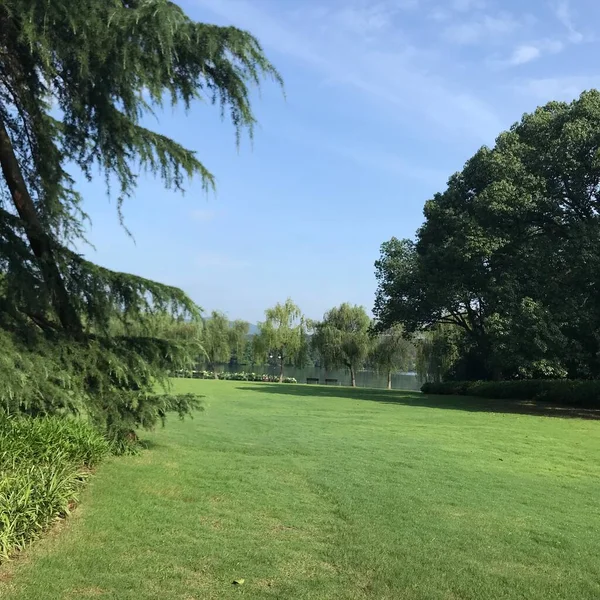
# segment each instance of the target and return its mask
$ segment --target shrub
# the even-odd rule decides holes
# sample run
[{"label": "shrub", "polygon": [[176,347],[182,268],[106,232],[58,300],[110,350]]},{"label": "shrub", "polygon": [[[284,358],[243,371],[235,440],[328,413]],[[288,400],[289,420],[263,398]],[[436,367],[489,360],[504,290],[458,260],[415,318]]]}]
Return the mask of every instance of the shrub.
[{"label": "shrub", "polygon": [[89,469],[97,464],[109,451],[109,444],[94,428],[80,421],[56,417],[44,418],[10,418],[0,415],[0,560],[6,559],[15,551],[22,549],[52,523],[55,519],[66,516],[77,501],[80,488],[89,475]]},{"label": "shrub", "polygon": [[600,380],[513,380],[511,381],[476,381],[472,382],[454,381],[439,383],[428,382],[422,386],[421,391],[427,394],[452,395],[463,395],[494,399],[522,401],[524,400],[543,401],[559,404],[591,408],[600,408]]},{"label": "shrub", "polygon": [[[240,372],[241,373],[217,372],[217,380],[243,381],[258,382],[262,382],[279,383],[279,375],[260,374]],[[208,371],[194,371],[190,374],[194,377],[197,377],[201,379],[215,379],[215,375],[214,372]],[[292,377],[285,377],[282,383],[296,384],[297,380]],[[185,375],[184,371],[179,373]]]}]

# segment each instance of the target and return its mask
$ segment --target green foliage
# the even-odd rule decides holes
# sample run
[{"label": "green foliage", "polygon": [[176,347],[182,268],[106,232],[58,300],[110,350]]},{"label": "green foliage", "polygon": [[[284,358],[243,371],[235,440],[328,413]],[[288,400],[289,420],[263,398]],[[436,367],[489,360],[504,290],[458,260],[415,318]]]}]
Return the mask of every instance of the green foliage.
[{"label": "green foliage", "polygon": [[372,349],[370,358],[377,371],[384,374],[388,377],[388,388],[391,389],[391,376],[393,372],[404,371],[408,369],[413,348],[411,342],[405,337],[402,325],[395,325],[388,330],[377,335]]},{"label": "green foliage", "polygon": [[250,381],[254,382],[283,383],[294,384],[298,383],[296,379],[292,377],[284,377],[282,381],[278,376],[266,374],[261,374],[241,372],[237,373],[225,372],[225,371],[216,373],[208,371],[201,371],[196,374],[202,379],[215,379],[227,381]]},{"label": "green foliage", "polygon": [[205,320],[202,342],[209,367],[214,371],[217,364],[229,361],[231,353],[230,346],[230,331],[229,322],[226,316],[222,313],[217,311],[213,311],[208,319]]},{"label": "green foliage", "polygon": [[183,189],[186,179],[197,175],[207,189],[214,185],[213,176],[192,151],[140,124],[168,103],[189,108],[196,99],[218,104],[222,116],[229,114],[239,137],[244,130],[252,135],[255,121],[250,102],[251,91],[266,77],[281,80],[254,37],[244,30],[193,22],[176,3],[166,0],[61,0],[53,3],[37,0],[0,0],[0,180],[0,340],[6,350],[0,360],[0,401],[7,410],[36,414],[85,411],[114,438],[131,438],[132,428],[151,427],[173,409],[184,414],[197,403],[195,398],[157,395],[157,386],[168,391],[168,374],[189,366],[200,353],[198,327],[199,309],[181,290],[129,274],[114,272],[85,260],[70,249],[84,238],[84,202],[68,169],[75,168],[89,177],[100,171],[108,188],[115,182],[119,215],[123,201],[136,191],[138,172],[154,174],[169,189]]},{"label": "green foliage", "polygon": [[259,333],[255,338],[255,352],[268,356],[277,361],[280,367],[280,382],[284,379],[284,365],[298,357],[303,349],[305,338],[305,320],[299,307],[288,298],[284,304],[279,303],[265,311],[265,321],[259,324]]},{"label": "green foliage", "polygon": [[527,400],[548,402],[567,406],[600,409],[600,381],[596,380],[532,380],[494,381],[465,381],[427,382],[422,387],[423,393],[445,395],[463,395],[502,400],[509,400],[520,401]]},{"label": "green foliage", "polygon": [[241,320],[237,320],[230,324],[229,331],[229,343],[231,360],[236,363],[239,363],[243,361],[250,328],[250,324],[248,322]]},{"label": "green foliage", "polygon": [[313,343],[318,350],[325,362],[326,367],[330,369],[341,367],[345,367],[350,370],[352,386],[356,385],[356,371],[363,366],[371,350],[373,343],[372,337],[370,333],[371,321],[364,308],[360,306],[344,303],[339,306],[328,311],[324,316],[322,321],[314,324]]},{"label": "green foliage", "polygon": [[93,427],[77,420],[54,418],[35,419],[27,418],[9,418],[0,415],[0,560],[9,558],[10,554],[23,548],[53,522],[57,517],[66,516],[77,499],[78,492],[89,473],[89,469],[99,463],[109,452],[109,444]]},{"label": "green foliage", "polygon": [[418,375],[421,381],[431,381],[438,382],[451,377],[460,358],[460,348],[464,340],[464,336],[459,329],[450,325],[440,324],[426,331],[419,333],[416,340],[417,357],[416,366]]},{"label": "green foliage", "polygon": [[176,411],[181,415],[199,407],[199,400],[192,396],[175,396],[168,393],[170,388],[169,376],[172,371],[192,365],[189,343],[156,338],[124,336],[89,336],[84,345],[59,332],[49,336],[34,331],[23,341],[0,330],[0,339],[5,350],[0,361],[0,379],[4,382],[0,389],[0,400],[4,411],[9,414],[26,414],[37,416],[61,413],[86,413],[112,440],[121,437],[132,439],[132,431],[140,427],[149,429],[164,421],[168,412]]},{"label": "green foliage", "polygon": [[530,114],[498,137],[494,148],[481,148],[466,164],[463,170],[450,178],[446,190],[437,194],[425,204],[425,224],[418,230],[416,242],[393,239],[383,245],[376,269],[379,286],[374,312],[384,327],[400,321],[410,333],[446,323],[460,331],[459,357],[453,377],[468,379],[493,379],[561,377],[578,378],[600,377],[600,256],[598,249],[600,238],[600,92],[590,90],[571,103],[552,102]]}]

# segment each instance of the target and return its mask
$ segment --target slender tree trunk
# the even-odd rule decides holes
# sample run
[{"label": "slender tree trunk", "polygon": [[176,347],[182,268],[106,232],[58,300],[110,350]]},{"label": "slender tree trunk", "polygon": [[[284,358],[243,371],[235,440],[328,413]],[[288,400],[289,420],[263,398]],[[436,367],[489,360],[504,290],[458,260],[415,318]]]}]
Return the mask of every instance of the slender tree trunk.
[{"label": "slender tree trunk", "polygon": [[389,390],[393,389],[392,388],[392,372],[390,371],[388,371],[387,388]]},{"label": "slender tree trunk", "polygon": [[213,375],[214,379],[218,379],[218,374],[216,368],[216,363],[211,363],[211,367],[213,372]]},{"label": "slender tree trunk", "polygon": [[280,360],[280,371],[279,382],[282,383],[283,383],[284,373],[284,358],[282,353]]},{"label": "slender tree trunk", "polygon": [[353,366],[350,366],[351,381],[351,385],[352,387],[356,387],[356,381],[355,370]]},{"label": "slender tree trunk", "polygon": [[10,137],[3,122],[0,119],[0,165],[15,207],[20,218],[23,222],[25,233],[32,251],[38,262],[42,275],[50,296],[51,303],[64,329],[77,337],[82,336],[82,327],[81,322],[72,304],[56,262],[53,252],[50,238],[41,223],[23,177]]}]

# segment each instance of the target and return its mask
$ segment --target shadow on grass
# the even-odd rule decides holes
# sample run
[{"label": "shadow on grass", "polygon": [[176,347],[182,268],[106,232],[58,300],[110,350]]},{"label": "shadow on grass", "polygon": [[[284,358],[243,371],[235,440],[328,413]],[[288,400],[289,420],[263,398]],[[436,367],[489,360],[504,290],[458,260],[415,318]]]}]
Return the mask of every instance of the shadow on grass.
[{"label": "shadow on grass", "polygon": [[153,450],[159,448],[163,448],[164,444],[157,443],[156,441],[148,439],[141,438],[138,442],[141,447],[145,450]]},{"label": "shadow on grass", "polygon": [[418,392],[398,390],[388,390],[368,388],[330,387],[314,385],[272,384],[238,386],[240,390],[256,392],[266,394],[301,397],[343,398],[374,402],[440,409],[460,410],[472,412],[491,412],[567,418],[600,419],[600,410],[575,407],[568,407],[547,403],[531,401],[516,401],[499,400],[462,396],[448,396],[428,395]]}]

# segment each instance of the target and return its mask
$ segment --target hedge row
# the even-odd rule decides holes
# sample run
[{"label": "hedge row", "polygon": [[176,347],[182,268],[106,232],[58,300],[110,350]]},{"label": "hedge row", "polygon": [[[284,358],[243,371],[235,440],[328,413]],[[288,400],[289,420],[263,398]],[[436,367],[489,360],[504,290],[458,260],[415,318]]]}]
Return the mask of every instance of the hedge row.
[{"label": "hedge row", "polygon": [[[242,381],[279,383],[279,375],[258,374],[242,372],[238,373],[222,372],[218,372],[216,379],[223,380]],[[182,371],[178,373],[179,376],[206,379],[215,379],[215,375],[214,372],[208,371],[196,371],[186,372]],[[292,377],[285,377],[282,383],[296,384],[297,380]]]},{"label": "hedge row", "polygon": [[78,493],[89,474],[89,469],[97,464],[110,450],[108,443],[96,430],[80,421],[56,418],[9,418],[0,414],[0,561],[9,558],[12,553],[22,549],[49,526],[55,519],[66,516],[77,501]]},{"label": "hedge row", "polygon": [[463,395],[494,399],[522,401],[523,400],[541,401],[559,404],[589,408],[600,408],[600,380],[517,380],[515,381],[478,381],[474,382],[464,381],[436,383],[425,383],[421,389],[422,393],[445,395]]}]

